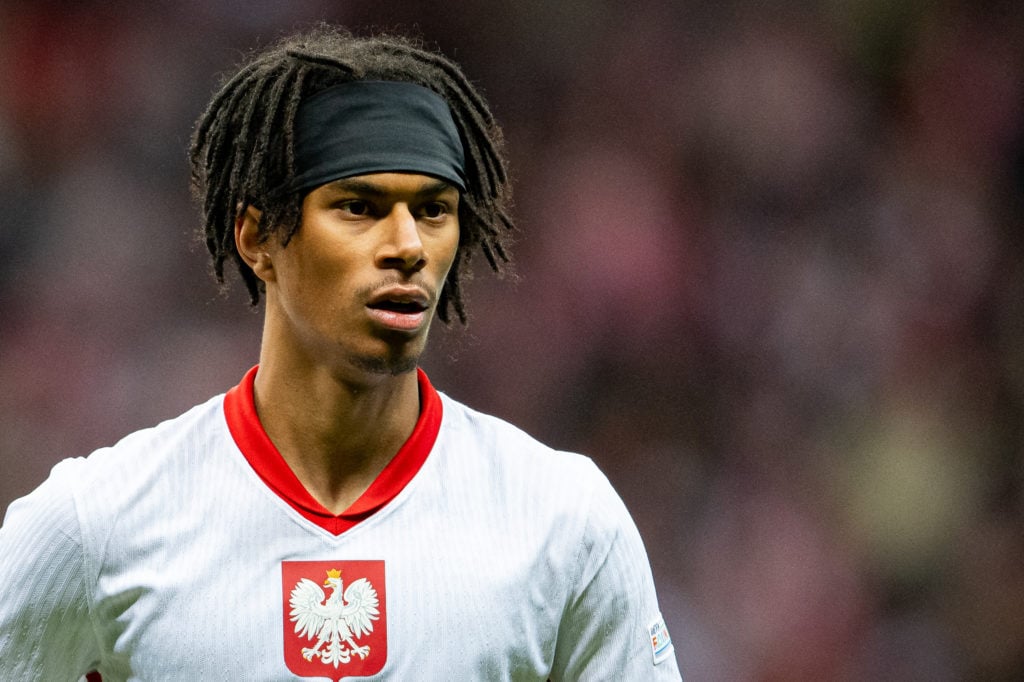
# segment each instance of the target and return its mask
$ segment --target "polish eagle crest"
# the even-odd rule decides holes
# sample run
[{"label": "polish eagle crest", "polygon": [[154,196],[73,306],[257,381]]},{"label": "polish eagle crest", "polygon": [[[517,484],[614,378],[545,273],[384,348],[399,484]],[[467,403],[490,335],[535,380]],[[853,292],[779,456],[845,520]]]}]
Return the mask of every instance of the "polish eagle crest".
[{"label": "polish eagle crest", "polygon": [[308,640],[317,639],[312,647],[302,647],[302,657],[308,662],[318,657],[322,663],[338,668],[340,664],[347,664],[354,655],[365,660],[370,653],[370,646],[358,646],[355,640],[373,631],[373,622],[379,618],[379,601],[377,591],[366,578],[358,578],[344,588],[340,569],[326,570],[327,577],[322,586],[332,592],[328,598],[319,584],[307,578],[301,578],[291,592],[289,602],[291,609],[289,615],[297,635]]}]

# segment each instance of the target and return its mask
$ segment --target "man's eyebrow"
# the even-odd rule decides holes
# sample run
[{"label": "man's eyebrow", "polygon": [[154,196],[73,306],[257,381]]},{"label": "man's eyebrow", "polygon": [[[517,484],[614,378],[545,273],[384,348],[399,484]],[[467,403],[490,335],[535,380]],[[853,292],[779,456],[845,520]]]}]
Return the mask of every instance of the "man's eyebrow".
[{"label": "man's eyebrow", "polygon": [[[384,197],[390,192],[380,185],[356,178],[343,178],[326,183],[331,191],[344,192],[373,197]],[[418,197],[436,196],[450,189],[457,190],[454,185],[443,180],[435,180],[425,184],[414,193]]]},{"label": "man's eyebrow", "polygon": [[415,193],[420,197],[427,196],[434,196],[442,193],[448,190],[453,190],[458,191],[456,187],[447,181],[441,180],[436,180],[425,185]]}]

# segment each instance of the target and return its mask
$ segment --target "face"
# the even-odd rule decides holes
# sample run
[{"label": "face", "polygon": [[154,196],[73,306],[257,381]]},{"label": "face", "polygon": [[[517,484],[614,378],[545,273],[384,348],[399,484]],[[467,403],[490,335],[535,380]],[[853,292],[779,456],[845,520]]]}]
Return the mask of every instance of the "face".
[{"label": "face", "polygon": [[396,375],[414,370],[425,345],[441,290],[459,243],[458,190],[443,181],[417,174],[383,173],[336,180],[309,193],[304,199],[302,225],[286,246],[273,237],[260,246],[264,262],[257,256],[252,269],[267,285],[267,328],[263,342],[278,344],[278,351],[300,354],[304,362],[336,364],[371,372]]}]

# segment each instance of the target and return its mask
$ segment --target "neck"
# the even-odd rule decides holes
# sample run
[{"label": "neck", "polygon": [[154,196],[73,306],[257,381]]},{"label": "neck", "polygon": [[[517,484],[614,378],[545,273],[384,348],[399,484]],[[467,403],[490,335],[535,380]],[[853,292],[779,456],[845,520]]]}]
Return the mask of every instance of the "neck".
[{"label": "neck", "polygon": [[256,410],[266,433],[300,481],[316,500],[334,514],[339,514],[356,501],[394,456],[412,433],[420,412],[418,383],[415,370],[394,376],[356,372],[344,377],[329,368],[275,355],[263,350],[254,386]]}]

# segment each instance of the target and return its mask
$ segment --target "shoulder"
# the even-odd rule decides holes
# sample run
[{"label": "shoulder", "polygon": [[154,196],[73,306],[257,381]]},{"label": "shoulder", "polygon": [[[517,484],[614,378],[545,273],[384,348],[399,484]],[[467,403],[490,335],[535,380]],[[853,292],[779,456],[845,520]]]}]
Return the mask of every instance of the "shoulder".
[{"label": "shoulder", "polygon": [[572,491],[587,495],[611,486],[590,457],[583,454],[565,451],[548,446],[518,427],[500,418],[477,411],[441,393],[444,409],[444,415],[439,444],[448,451],[448,455],[468,467],[489,469],[507,476],[528,478],[533,485],[534,490],[548,488],[560,490],[563,494]]},{"label": "shoulder", "polygon": [[444,408],[443,427],[442,433],[445,437],[456,439],[462,444],[473,444],[476,448],[492,453],[498,457],[520,458],[531,464],[545,463],[556,466],[597,470],[590,458],[580,454],[558,450],[543,443],[520,428],[498,417],[481,412],[467,406],[442,393],[441,397]]},{"label": "shoulder", "polygon": [[211,440],[226,437],[221,408],[224,396],[216,396],[177,417],[127,435],[114,445],[98,449],[86,457],[69,458],[57,464],[45,481],[30,494],[11,503],[3,527],[31,522],[38,532],[44,532],[46,527],[87,546],[91,540],[101,542],[94,534],[111,525],[128,508],[135,514],[153,504],[160,491],[169,487],[182,487],[180,479],[188,475],[192,462],[201,458]]},{"label": "shoulder", "polygon": [[486,500],[487,508],[496,512],[487,520],[503,537],[515,538],[518,530],[530,538],[545,537],[547,544],[541,555],[557,564],[558,584],[566,589],[552,679],[604,679],[610,670],[621,674],[616,679],[679,680],[679,673],[668,649],[652,651],[651,632],[660,619],[656,595],[645,547],[629,511],[605,475],[588,456],[552,449],[507,421],[473,410],[445,396],[443,428],[439,439],[447,490],[460,491],[459,497],[467,496],[464,491]]},{"label": "shoulder", "polygon": [[175,497],[166,493],[166,485],[186,491],[190,488],[168,478],[165,472],[185,469],[179,463],[197,455],[204,439],[216,437],[220,400],[218,396],[174,419],[131,434],[112,446],[98,450],[88,456],[63,460],[52,469],[48,478],[29,494],[11,503],[0,527],[0,582],[6,590],[0,613],[0,659],[16,661],[17,679],[72,679],[98,661],[98,646],[92,613],[96,585],[108,551],[133,556],[142,523],[166,515],[169,505],[180,503],[186,492]]},{"label": "shoulder", "polygon": [[505,420],[472,409],[444,395],[443,424],[438,443],[442,479],[450,490],[468,490],[488,497],[493,503],[506,509],[529,510],[523,517],[558,528],[558,533],[575,539],[575,543],[586,547],[601,537],[607,541],[632,526],[632,519],[611,483],[589,456],[552,448]]},{"label": "shoulder", "polygon": [[166,464],[167,459],[187,453],[204,438],[209,438],[216,430],[215,425],[223,420],[220,408],[224,395],[218,395],[176,417],[127,435],[113,445],[100,448],[84,457],[74,457],[63,460],[54,466],[46,480],[33,494],[65,495],[82,494],[96,486],[116,488],[127,480],[146,477],[152,470]]},{"label": "shoulder", "polygon": [[104,467],[124,463],[125,459],[134,460],[137,465],[142,465],[155,454],[166,454],[181,451],[191,443],[201,445],[204,438],[209,438],[212,432],[224,423],[223,410],[224,394],[219,394],[179,415],[153,426],[136,431],[126,436],[113,445],[96,450],[86,458],[93,467]]},{"label": "shoulder", "polygon": [[176,417],[129,434],[113,445],[96,450],[84,459],[71,460],[62,465],[72,466],[71,462],[77,462],[79,481],[78,488],[82,493],[107,489],[117,490],[126,485],[146,485],[155,475],[163,475],[169,471],[187,471],[189,461],[199,458],[213,440],[220,439],[226,434],[222,407],[224,395],[218,395]]}]

